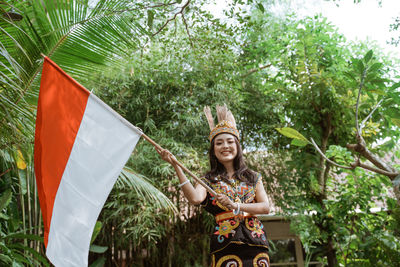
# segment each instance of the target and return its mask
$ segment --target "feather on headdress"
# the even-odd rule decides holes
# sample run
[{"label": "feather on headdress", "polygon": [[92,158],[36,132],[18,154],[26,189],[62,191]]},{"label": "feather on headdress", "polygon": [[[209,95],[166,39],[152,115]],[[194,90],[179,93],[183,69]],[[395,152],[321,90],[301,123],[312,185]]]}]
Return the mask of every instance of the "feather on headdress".
[{"label": "feather on headdress", "polygon": [[204,112],[208,122],[210,129],[211,130],[215,127],[214,120],[212,115],[211,110],[209,106],[205,106],[204,108]]},{"label": "feather on headdress", "polygon": [[214,127],[214,120],[212,115],[211,110],[208,106],[204,107],[204,112],[206,116],[211,131],[209,135],[209,139],[211,143],[213,138],[217,135],[221,133],[227,133],[231,134],[235,136],[239,139],[239,133],[236,127],[236,122],[231,111],[227,108],[226,104],[222,105],[224,106],[216,106],[217,116],[218,120],[218,124]]}]

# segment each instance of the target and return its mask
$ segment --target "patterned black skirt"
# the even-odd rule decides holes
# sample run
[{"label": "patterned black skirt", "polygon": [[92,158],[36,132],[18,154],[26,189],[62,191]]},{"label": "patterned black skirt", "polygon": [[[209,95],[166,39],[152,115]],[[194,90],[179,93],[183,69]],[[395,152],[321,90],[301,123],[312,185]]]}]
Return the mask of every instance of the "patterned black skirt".
[{"label": "patterned black skirt", "polygon": [[212,260],[212,267],[269,267],[270,265],[268,253],[268,249],[264,247],[247,245],[248,244],[242,244],[230,243],[228,246],[221,250],[211,254]]}]

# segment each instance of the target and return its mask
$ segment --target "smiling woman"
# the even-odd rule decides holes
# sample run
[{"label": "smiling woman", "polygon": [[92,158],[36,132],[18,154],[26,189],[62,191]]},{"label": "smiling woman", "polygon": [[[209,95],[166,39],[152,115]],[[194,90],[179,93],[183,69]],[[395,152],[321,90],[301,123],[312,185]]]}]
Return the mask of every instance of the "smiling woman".
[{"label": "smiling woman", "polygon": [[175,157],[167,150],[159,151],[163,159],[173,166],[181,183],[179,186],[190,203],[196,205],[200,204],[216,218],[215,232],[211,236],[210,249],[212,266],[242,266],[246,267],[255,266],[269,266],[268,243],[262,224],[255,215],[269,213],[268,199],[261,180],[261,176],[248,168],[244,161],[241,147],[239,141],[240,136],[231,112],[224,106],[217,106],[217,113],[219,122],[215,127],[210,108],[206,107],[205,111],[211,130],[209,137],[210,143],[209,157],[210,161],[210,170],[204,176],[202,180],[218,194],[213,196],[200,184],[193,186],[186,177],[182,170],[178,165]]},{"label": "smiling woman", "polygon": [[218,161],[223,164],[227,164],[230,168],[226,168],[228,173],[228,176],[232,176],[234,171],[233,166],[233,161],[237,154],[237,145],[235,141],[235,137],[233,135],[224,133],[215,137],[213,148],[214,148],[215,155]]}]

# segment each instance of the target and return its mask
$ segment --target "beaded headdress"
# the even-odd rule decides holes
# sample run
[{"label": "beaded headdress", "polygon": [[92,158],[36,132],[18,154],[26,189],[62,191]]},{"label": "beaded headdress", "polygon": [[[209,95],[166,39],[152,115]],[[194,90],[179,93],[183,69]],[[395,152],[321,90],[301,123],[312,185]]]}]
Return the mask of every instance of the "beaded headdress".
[{"label": "beaded headdress", "polygon": [[227,107],[225,103],[223,106],[216,106],[217,113],[218,123],[215,127],[214,125],[214,121],[213,117],[211,113],[211,110],[209,106],[204,107],[204,112],[211,130],[209,136],[210,143],[216,135],[223,133],[227,133],[231,134],[235,136],[239,139],[239,133],[236,127],[236,122],[231,112]]}]

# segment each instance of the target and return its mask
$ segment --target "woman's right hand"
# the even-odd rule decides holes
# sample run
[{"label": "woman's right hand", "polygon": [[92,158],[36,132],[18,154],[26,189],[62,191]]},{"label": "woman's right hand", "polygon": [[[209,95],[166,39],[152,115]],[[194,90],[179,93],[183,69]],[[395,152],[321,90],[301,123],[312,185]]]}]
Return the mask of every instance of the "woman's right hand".
[{"label": "woman's right hand", "polygon": [[175,165],[176,165],[177,160],[173,154],[166,149],[156,149],[157,151],[160,155],[163,160],[169,163],[174,166]]},{"label": "woman's right hand", "polygon": [[217,194],[216,196],[216,200],[220,203],[227,208],[231,210],[234,210],[238,208],[238,204],[229,199],[229,197],[223,194]]}]

